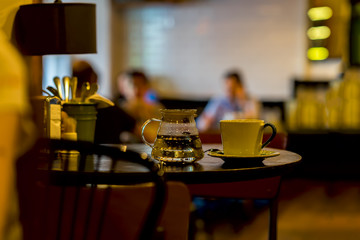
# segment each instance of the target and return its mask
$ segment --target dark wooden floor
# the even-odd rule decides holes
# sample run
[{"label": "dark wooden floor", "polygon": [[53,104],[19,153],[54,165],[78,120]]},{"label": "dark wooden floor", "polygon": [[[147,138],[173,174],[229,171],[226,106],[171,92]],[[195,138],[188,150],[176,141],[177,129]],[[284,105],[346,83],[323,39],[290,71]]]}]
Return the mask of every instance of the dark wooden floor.
[{"label": "dark wooden floor", "polygon": [[[281,190],[279,205],[278,228],[278,240],[320,240],[324,239],[329,240],[356,240],[360,239],[360,181],[343,181],[339,180],[333,181],[301,179],[286,179],[283,183]],[[237,212],[236,208],[231,208],[228,221],[220,213],[219,220],[210,222],[210,229],[206,219],[198,218],[195,222],[197,229],[195,236],[195,240],[263,240],[267,239],[268,212],[266,207],[260,207],[252,206],[250,202],[245,202],[245,207],[238,212],[240,217],[236,222],[232,213]],[[220,212],[225,213],[221,209]]]}]

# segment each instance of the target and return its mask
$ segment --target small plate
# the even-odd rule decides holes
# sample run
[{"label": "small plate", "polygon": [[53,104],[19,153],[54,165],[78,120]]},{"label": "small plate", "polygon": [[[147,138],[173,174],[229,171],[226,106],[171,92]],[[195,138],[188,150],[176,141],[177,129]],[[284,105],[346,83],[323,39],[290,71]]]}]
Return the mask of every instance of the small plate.
[{"label": "small plate", "polygon": [[246,160],[253,159],[262,159],[277,156],[281,154],[278,152],[265,150],[261,150],[260,154],[259,155],[249,156],[245,156],[229,155],[225,155],[223,151],[222,150],[214,149],[210,149],[208,153],[207,154],[212,157],[218,157],[223,159],[224,161],[229,160],[233,161],[234,160],[239,160],[248,159]]}]

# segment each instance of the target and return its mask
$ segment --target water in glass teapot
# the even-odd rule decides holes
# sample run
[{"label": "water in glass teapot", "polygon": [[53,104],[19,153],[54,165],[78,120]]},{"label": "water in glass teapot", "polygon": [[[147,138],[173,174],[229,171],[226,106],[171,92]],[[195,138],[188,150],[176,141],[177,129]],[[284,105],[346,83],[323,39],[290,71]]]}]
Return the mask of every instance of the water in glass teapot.
[{"label": "water in glass teapot", "polygon": [[[154,159],[165,162],[186,163],[194,162],[203,158],[204,154],[201,142],[195,120],[196,113],[196,109],[162,109],[161,112],[162,116],[161,120],[154,118],[148,120],[143,124],[142,131],[142,138],[145,144],[149,145],[152,149],[151,155]],[[151,121],[158,121],[160,124],[154,144],[149,143],[145,138],[143,133],[145,128]]]}]

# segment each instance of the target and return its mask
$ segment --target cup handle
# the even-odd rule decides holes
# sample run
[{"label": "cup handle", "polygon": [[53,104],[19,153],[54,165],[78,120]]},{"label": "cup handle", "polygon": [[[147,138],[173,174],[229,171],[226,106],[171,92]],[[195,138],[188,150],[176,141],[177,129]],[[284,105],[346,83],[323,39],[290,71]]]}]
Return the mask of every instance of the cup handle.
[{"label": "cup handle", "polygon": [[268,145],[275,137],[277,132],[276,128],[273,124],[269,123],[265,123],[264,126],[264,130],[267,127],[271,127],[272,129],[272,135],[266,140],[267,141],[263,143],[261,149],[262,149]]},{"label": "cup handle", "polygon": [[161,120],[155,118],[151,118],[144,122],[143,126],[142,124],[141,136],[144,143],[152,148],[153,148],[153,144],[149,143],[145,138],[144,133],[144,131],[146,127],[150,122],[155,121],[161,122]]}]

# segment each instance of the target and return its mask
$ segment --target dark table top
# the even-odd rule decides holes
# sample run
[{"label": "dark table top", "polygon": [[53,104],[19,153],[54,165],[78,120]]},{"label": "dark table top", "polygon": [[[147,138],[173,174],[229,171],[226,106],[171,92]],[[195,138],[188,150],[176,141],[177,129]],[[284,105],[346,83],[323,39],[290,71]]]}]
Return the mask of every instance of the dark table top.
[{"label": "dark table top", "polygon": [[[206,152],[203,159],[200,160],[191,164],[161,164],[160,166],[168,180],[180,181],[186,183],[209,183],[230,182],[255,179],[278,176],[281,176],[292,170],[301,160],[301,156],[292,152],[284,150],[269,148],[265,148],[265,150],[274,151],[280,153],[280,155],[263,159],[239,159],[237,164],[229,164],[220,158],[209,156]],[[151,148],[143,144],[129,144],[127,148],[139,152],[144,152],[151,156]],[[139,174],[139,171],[142,171],[142,167],[124,163],[125,165],[121,167],[131,174]],[[203,144],[203,149],[205,150],[213,148],[218,149],[222,148],[221,144]]]},{"label": "dark table top", "polygon": [[[270,157],[262,159],[236,159],[236,164],[229,164],[220,158],[209,156],[206,152],[203,159],[190,164],[162,164],[154,159],[167,180],[172,181],[180,181],[189,184],[233,182],[247,180],[260,179],[269,177],[282,176],[291,171],[301,160],[301,156],[295,153],[284,150],[270,148],[266,148],[266,150],[278,152],[279,156]],[[76,182],[80,184],[84,183],[95,182],[98,184],[130,184],[154,181],[148,169],[144,166],[126,161],[118,161],[115,168],[114,172],[110,172],[111,160],[105,156],[98,159],[94,159],[94,164],[99,166],[99,171],[82,172],[74,171],[53,171],[51,176],[62,184],[72,184]],[[111,147],[117,147],[124,151],[127,149],[151,156],[151,148],[143,144],[130,144],[128,145],[111,145]],[[203,144],[203,150],[212,149],[222,149],[221,144]]]}]

